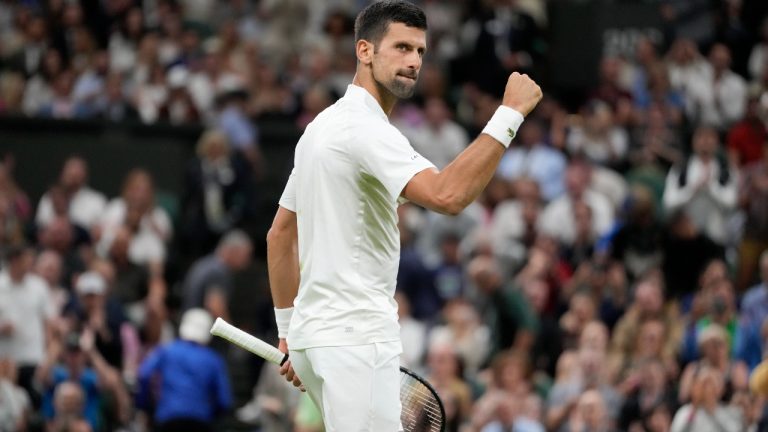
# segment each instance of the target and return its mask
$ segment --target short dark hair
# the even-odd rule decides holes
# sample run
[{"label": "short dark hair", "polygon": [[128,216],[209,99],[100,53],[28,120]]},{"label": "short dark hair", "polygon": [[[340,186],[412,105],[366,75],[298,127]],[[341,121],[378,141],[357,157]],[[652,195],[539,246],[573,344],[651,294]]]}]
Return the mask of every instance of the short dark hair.
[{"label": "short dark hair", "polygon": [[355,21],[355,42],[364,39],[371,42],[375,45],[382,39],[391,22],[402,23],[409,27],[414,27],[427,31],[427,26],[426,15],[419,7],[408,1],[402,0],[385,0],[372,3],[359,13]]}]

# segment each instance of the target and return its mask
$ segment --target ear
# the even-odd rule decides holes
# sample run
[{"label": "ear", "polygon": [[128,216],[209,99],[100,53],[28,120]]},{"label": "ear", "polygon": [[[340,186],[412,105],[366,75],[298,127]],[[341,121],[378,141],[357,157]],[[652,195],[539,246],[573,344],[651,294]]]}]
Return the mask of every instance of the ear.
[{"label": "ear", "polygon": [[357,58],[359,62],[365,65],[371,64],[374,51],[374,47],[373,43],[363,39],[356,42],[356,52]]}]

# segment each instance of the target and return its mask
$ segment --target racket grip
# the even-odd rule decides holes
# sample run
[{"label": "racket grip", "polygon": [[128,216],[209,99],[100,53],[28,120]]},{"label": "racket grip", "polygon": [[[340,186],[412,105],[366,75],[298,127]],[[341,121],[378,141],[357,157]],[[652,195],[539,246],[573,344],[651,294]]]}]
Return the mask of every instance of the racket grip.
[{"label": "racket grip", "polygon": [[230,324],[218,316],[211,329],[210,332],[213,336],[218,336],[259,356],[268,361],[281,366],[288,358],[288,354],[284,353],[273,346]]}]

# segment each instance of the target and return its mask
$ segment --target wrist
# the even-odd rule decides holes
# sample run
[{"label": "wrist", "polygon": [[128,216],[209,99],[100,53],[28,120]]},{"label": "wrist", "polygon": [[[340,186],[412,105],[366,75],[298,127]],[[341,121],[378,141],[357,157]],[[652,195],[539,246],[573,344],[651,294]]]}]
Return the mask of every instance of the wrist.
[{"label": "wrist", "polygon": [[294,308],[290,307],[288,308],[274,308],[277,327],[278,333],[278,338],[283,339],[287,338],[290,323]]},{"label": "wrist", "polygon": [[524,120],[524,116],[518,111],[508,106],[500,105],[497,109],[492,117],[481,132],[489,135],[498,141],[506,148],[508,148],[512,140],[516,135],[518,129]]}]

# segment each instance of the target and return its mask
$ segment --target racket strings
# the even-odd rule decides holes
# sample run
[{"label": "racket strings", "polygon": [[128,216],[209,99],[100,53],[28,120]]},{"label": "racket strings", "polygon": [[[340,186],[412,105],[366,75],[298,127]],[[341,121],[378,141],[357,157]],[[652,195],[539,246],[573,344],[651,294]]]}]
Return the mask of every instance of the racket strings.
[{"label": "racket strings", "polygon": [[439,402],[434,394],[428,387],[418,380],[408,374],[403,372],[401,375],[401,381],[400,392],[402,408],[401,421],[405,432],[438,432],[442,430],[442,413]]}]

